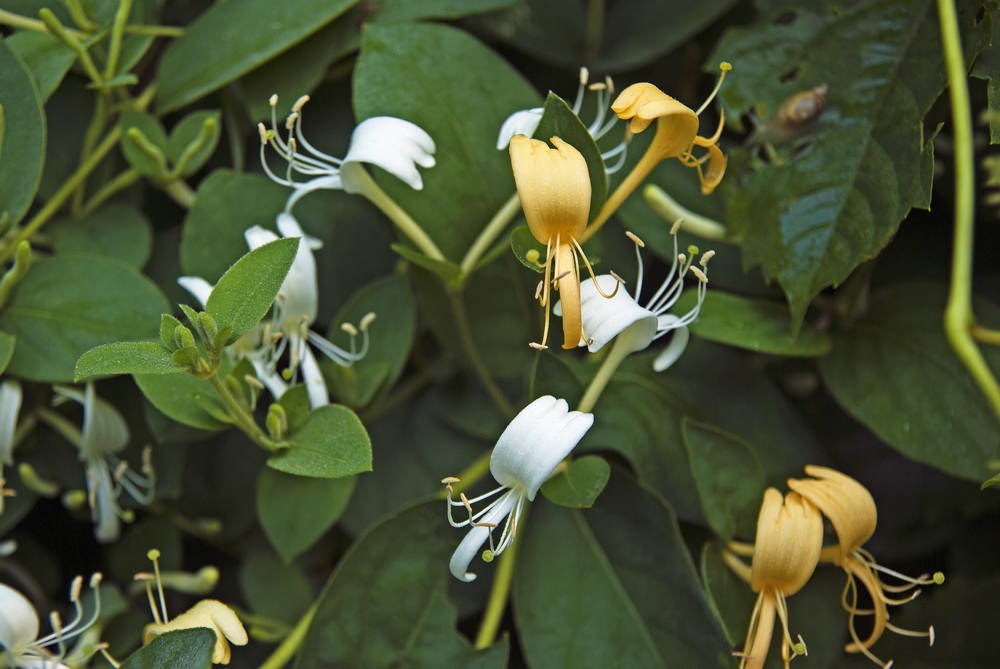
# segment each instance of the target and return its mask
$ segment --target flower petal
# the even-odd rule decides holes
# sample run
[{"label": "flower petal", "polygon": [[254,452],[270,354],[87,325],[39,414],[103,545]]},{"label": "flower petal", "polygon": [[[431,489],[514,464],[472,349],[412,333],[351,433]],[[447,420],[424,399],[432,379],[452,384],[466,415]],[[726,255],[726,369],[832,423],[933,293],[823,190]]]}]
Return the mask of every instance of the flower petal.
[{"label": "flower petal", "polygon": [[80,447],[80,456],[82,460],[89,460],[120,451],[128,444],[130,433],[128,426],[118,409],[110,403],[98,397],[92,382],[87,384],[84,404],[84,417],[82,431],[82,443]]},{"label": "flower petal", "polygon": [[570,239],[579,239],[586,227],[590,209],[591,185],[586,161],[577,149],[557,137],[550,139],[556,148],[551,148],[543,141],[530,139],[523,135],[517,135],[510,142],[511,165],[521,203],[529,228],[536,240],[543,244],[554,244],[558,236],[560,243],[568,243]]},{"label": "flower petal", "polygon": [[490,468],[495,479],[502,484],[512,488],[523,487],[527,498],[533,501],[538,489],[554,469],[573,449],[593,424],[593,414],[576,411],[569,411],[567,401],[551,396],[543,396],[533,401],[514,418],[501,435],[491,455]]},{"label": "flower petal", "polygon": [[315,409],[330,403],[329,394],[325,381],[317,360],[307,343],[303,346],[300,367],[310,400],[310,408]]},{"label": "flower petal", "polygon": [[19,661],[18,654],[22,648],[34,643],[38,636],[39,630],[39,621],[36,611],[29,601],[18,591],[0,582],[0,645],[15,655],[14,659]]},{"label": "flower petal", "polygon": [[875,532],[877,521],[877,509],[873,498],[867,488],[854,479],[838,471],[822,466],[809,465],[804,469],[811,479],[788,479],[788,486],[814,504],[831,522],[839,540],[842,560],[864,544]]},{"label": "flower petal", "polygon": [[200,304],[204,308],[211,293],[214,287],[201,277],[185,276],[177,278],[178,284],[192,295]]},{"label": "flower petal", "polygon": [[690,330],[685,326],[677,326],[681,319],[670,314],[665,314],[658,317],[659,326],[657,332],[673,331],[670,342],[657,356],[653,362],[653,370],[660,373],[672,366],[683,353],[690,339]]},{"label": "flower petal", "polygon": [[245,231],[244,236],[250,250],[254,250],[266,244],[278,240],[279,236],[273,232],[258,225],[255,225]]},{"label": "flower petal", "polygon": [[280,289],[276,300],[281,308],[281,315],[284,320],[282,326],[286,334],[300,327],[303,317],[307,327],[316,320],[318,309],[318,284],[315,258],[310,246],[309,239],[293,215],[283,212],[277,216],[277,225],[285,238],[299,237],[300,241],[296,256]]},{"label": "flower petal", "polygon": [[[657,330],[657,318],[653,313],[639,305],[629,293],[618,285],[619,281],[610,275],[601,275],[596,278],[601,290],[606,294],[614,294],[609,298],[604,297],[591,280],[581,282],[581,303],[583,319],[583,328],[589,340],[587,344],[589,352],[597,352],[626,329],[635,324],[636,329],[633,334],[634,342],[630,352],[644,350],[652,342]],[[560,304],[555,312],[559,314]]]},{"label": "flower petal", "polygon": [[817,566],[822,546],[823,526],[822,517],[816,507],[795,492],[790,492],[784,496],[775,488],[769,488],[765,491],[758,520],[754,553],[752,562],[751,587],[757,593],[769,586],[787,596],[794,594],[805,585]]},{"label": "flower petal", "polygon": [[0,384],[0,469],[4,464],[13,465],[12,453],[14,445],[14,437],[18,415],[22,400],[22,392],[20,384],[16,381],[9,379]]},{"label": "flower petal", "polygon": [[349,149],[343,161],[342,174],[344,190],[349,193],[357,192],[353,189],[348,172],[344,174],[344,166],[350,162],[376,165],[400,179],[416,190],[422,190],[423,184],[417,165],[427,168],[435,166],[434,152],[436,148],[433,140],[428,133],[415,124],[398,118],[383,116],[370,118],[360,123],[353,132]]},{"label": "flower petal", "polygon": [[[470,582],[476,578],[475,574],[468,571],[471,562],[479,553],[480,549],[489,537],[491,528],[478,525],[471,528],[454,552],[449,564],[450,571],[457,578],[465,582]],[[513,491],[508,491],[504,496],[496,501],[496,505],[483,517],[479,519],[479,523],[486,523],[499,526],[516,504],[517,496]]]},{"label": "flower petal", "polygon": [[543,115],[543,108],[534,108],[526,110],[521,110],[513,113],[504,121],[498,134],[496,149],[501,150],[507,149],[512,138],[519,134],[531,137],[537,128]]}]

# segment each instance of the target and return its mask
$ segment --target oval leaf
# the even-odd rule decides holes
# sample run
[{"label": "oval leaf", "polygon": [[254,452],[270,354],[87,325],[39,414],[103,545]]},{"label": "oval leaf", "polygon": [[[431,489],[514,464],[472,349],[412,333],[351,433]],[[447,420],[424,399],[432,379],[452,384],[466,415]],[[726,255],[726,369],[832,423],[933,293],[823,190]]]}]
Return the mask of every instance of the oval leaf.
[{"label": "oval leaf", "polygon": [[301,476],[336,478],[372,470],[371,443],[367,432],[355,413],[346,407],[338,405],[326,405],[314,410],[303,426],[287,439],[287,447],[269,458],[267,464],[276,470]]},{"label": "oval leaf", "polygon": [[214,389],[208,381],[197,378],[189,374],[135,374],[134,379],[148,401],[166,416],[182,424],[201,429],[213,431],[222,429],[228,426],[225,410],[221,404]]},{"label": "oval leaf", "polygon": [[75,381],[81,381],[95,376],[139,373],[148,374],[169,374],[183,372],[188,368],[175,363],[170,352],[161,343],[147,342],[121,342],[103,345],[92,349],[83,354],[77,362],[75,372]]},{"label": "oval leaf", "polygon": [[215,632],[208,628],[193,628],[170,632],[160,635],[134,653],[121,665],[121,669],[175,669],[180,666],[189,669],[210,669],[216,641]]},{"label": "oval leaf", "polygon": [[0,145],[2,152],[0,163],[0,222],[8,215],[7,226],[14,225],[24,216],[38,188],[44,159],[46,142],[46,123],[39,93],[32,76],[18,55],[4,42],[0,40]]},{"label": "oval leaf", "polygon": [[610,466],[601,456],[588,455],[574,459],[566,470],[549,480],[541,487],[541,491],[548,500],[559,505],[572,508],[591,508],[604,489],[610,477]]}]

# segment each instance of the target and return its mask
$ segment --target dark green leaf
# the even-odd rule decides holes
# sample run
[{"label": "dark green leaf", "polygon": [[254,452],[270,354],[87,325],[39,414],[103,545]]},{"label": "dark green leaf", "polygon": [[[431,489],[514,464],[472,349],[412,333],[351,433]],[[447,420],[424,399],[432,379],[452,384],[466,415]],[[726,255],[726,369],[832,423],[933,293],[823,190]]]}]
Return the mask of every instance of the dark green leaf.
[{"label": "dark green leaf", "polygon": [[142,112],[126,109],[122,113],[119,123],[121,130],[120,144],[123,153],[131,165],[146,176],[157,177],[164,175],[167,166],[165,162],[167,146],[167,138],[165,130],[155,116]]},{"label": "dark green leaf", "polygon": [[530,507],[514,586],[515,618],[529,666],[556,667],[731,667],[730,649],[720,625],[702,590],[673,513],[662,499],[640,488],[621,470],[616,470],[596,505],[586,512],[561,508],[544,503]]},{"label": "dark green leaf", "polygon": [[53,248],[59,253],[91,253],[119,259],[141,269],[147,262],[152,251],[152,232],[150,224],[141,211],[125,203],[113,203],[99,209],[80,219],[63,218],[55,220],[45,228],[52,236]]},{"label": "dark green leaf", "polygon": [[25,214],[38,189],[46,147],[46,122],[38,89],[26,65],[6,42],[0,42],[0,140],[2,155],[0,162],[0,219],[7,217],[6,226],[17,224]]},{"label": "dark green leaf", "polygon": [[[209,158],[218,144],[221,132],[221,113],[213,110],[199,110],[188,115],[173,128],[166,148],[166,152],[172,166],[177,166],[189,147],[197,142],[201,145],[200,149],[187,158],[181,176],[188,176],[195,173]],[[202,142],[202,133],[207,133],[207,141]]]},{"label": "dark green leaf", "polygon": [[267,464],[276,470],[300,476],[327,478],[337,478],[372,470],[371,445],[368,435],[356,414],[346,407],[338,405],[326,405],[313,411],[303,426],[292,434],[287,441],[287,447],[269,458]]},{"label": "dark green leaf", "polygon": [[[912,207],[929,208],[933,158],[932,147],[924,136],[922,120],[945,86],[936,5],[925,0],[856,0],[847,4],[832,2],[796,8],[792,21],[773,21],[769,13],[754,27],[733,29],[720,44],[710,62],[729,60],[735,71],[721,92],[727,118],[739,118],[753,106],[759,118],[768,119],[785,98],[823,84],[828,86],[826,109],[814,126],[771,164],[755,163],[755,168],[727,179],[730,196],[728,218],[733,233],[742,240],[746,265],[761,265],[765,275],[780,282],[792,307],[793,325],[797,329],[812,298],[824,288],[841,283],[856,266],[881,251]],[[959,2],[968,60],[985,45],[989,37],[989,20],[976,25],[974,17],[982,3],[977,0]],[[787,3],[769,1],[770,9],[776,16]],[[844,48],[849,44],[864,44],[865,48]]]},{"label": "dark green leaf", "polygon": [[38,87],[41,101],[44,104],[59,85],[76,58],[75,54],[60,40],[46,33],[23,30],[8,36],[4,43],[19,56],[33,76]]},{"label": "dark green leaf", "polygon": [[[541,244],[535,239],[527,225],[523,225],[515,228],[512,232],[510,238],[510,243],[512,251],[521,264],[539,273],[544,272],[545,246]],[[535,251],[532,255],[534,262],[528,257],[529,251]]]},{"label": "dark green leaf", "polygon": [[356,483],[356,476],[333,479],[295,476],[268,468],[263,468],[257,482],[257,514],[264,532],[279,555],[287,564],[308,548],[336,523],[347,506]]},{"label": "dark green leaf", "polygon": [[396,243],[391,245],[391,249],[410,262],[435,273],[447,282],[456,279],[461,273],[461,268],[456,264],[451,262],[438,260],[429,257],[418,251],[412,249],[405,245]]},{"label": "dark green leaf", "polygon": [[6,369],[12,357],[14,350],[16,338],[4,332],[0,332],[0,374],[2,374]]},{"label": "dark green leaf", "polygon": [[79,381],[97,376],[124,374],[170,374],[186,371],[185,367],[179,365],[174,362],[169,351],[160,343],[148,342],[121,342],[98,346],[84,353],[77,362],[75,372],[75,381]]},{"label": "dark green leaf", "polygon": [[588,455],[574,459],[566,470],[544,483],[541,490],[546,499],[556,504],[571,508],[590,508],[604,489],[610,476],[610,465],[600,456]]},{"label": "dark green leaf", "polygon": [[497,134],[504,120],[515,111],[538,106],[538,96],[519,73],[492,51],[466,33],[444,25],[431,24],[369,25],[364,32],[361,54],[354,75],[354,109],[359,120],[381,115],[397,116],[417,124],[431,135],[436,145],[436,166],[422,171],[424,190],[416,192],[394,177],[377,174],[380,185],[418,221],[448,259],[456,260],[462,256],[497,210],[509,199],[515,188],[507,152],[495,150]]},{"label": "dark green leaf", "polygon": [[240,584],[248,603],[255,614],[279,621],[288,625],[294,625],[310,606],[314,598],[311,582],[301,568],[285,563],[276,555],[268,551],[256,551],[247,554],[240,568]]},{"label": "dark green leaf", "polygon": [[[832,352],[819,362],[823,381],[840,404],[891,446],[911,458],[929,464],[956,476],[980,482],[990,475],[990,463],[1000,458],[1000,442],[985,435],[996,435],[997,417],[947,342],[940,323],[945,303],[945,286],[920,283],[893,287],[872,298],[869,314],[848,331],[835,337]],[[1000,310],[987,302],[976,302],[975,311],[986,322],[1000,323]],[[1000,351],[988,347],[982,352],[992,369],[1000,371]]]},{"label": "dark green leaf", "polygon": [[157,637],[134,653],[121,665],[122,669],[176,669],[180,667],[187,669],[210,669],[216,640],[216,633],[208,628],[195,628],[169,632]]},{"label": "dark green leaf", "polygon": [[178,422],[199,429],[213,431],[222,429],[228,426],[228,419],[219,399],[211,383],[188,374],[140,374],[134,376],[135,381],[149,402],[165,415]]},{"label": "dark green leaf", "polygon": [[299,243],[299,238],[282,238],[266,244],[249,252],[233,265],[219,280],[205,304],[206,310],[216,321],[219,327],[232,326],[232,331],[226,344],[232,344],[258,324],[270,308],[297,254]]},{"label": "dark green leaf", "polygon": [[443,503],[436,501],[413,506],[384,519],[361,536],[334,573],[318,603],[318,609],[301,647],[296,665],[297,669],[316,669],[360,665],[370,669],[447,666],[474,669],[499,669],[505,666],[507,653],[506,642],[502,641],[483,651],[476,651],[455,631],[456,609],[447,596],[448,556],[460,535],[450,529],[444,517]]},{"label": "dark green leaf", "polygon": [[355,4],[358,0],[301,0],[293,4],[274,3],[268,0],[235,0],[213,6],[186,28],[184,34],[168,47],[161,60],[157,105],[161,112],[171,111],[196,100],[230,82],[304,39]]},{"label": "dark green leaf", "polygon": [[122,262],[98,256],[65,255],[50,257],[35,263],[13,293],[11,301],[0,317],[0,328],[18,337],[18,345],[10,365],[10,372],[33,381],[72,382],[77,359],[89,349],[105,343],[141,339],[154,335],[162,313],[169,310],[165,298],[156,286],[133,267]]}]

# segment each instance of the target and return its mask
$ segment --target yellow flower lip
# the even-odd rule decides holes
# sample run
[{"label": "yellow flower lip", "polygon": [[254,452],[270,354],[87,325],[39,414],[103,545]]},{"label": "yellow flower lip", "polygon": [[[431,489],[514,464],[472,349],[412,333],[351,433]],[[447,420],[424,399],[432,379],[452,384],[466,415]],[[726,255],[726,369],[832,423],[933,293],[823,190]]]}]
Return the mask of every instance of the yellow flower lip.
[{"label": "yellow flower lip", "polygon": [[869,491],[855,479],[831,468],[813,465],[807,465],[804,470],[812,479],[788,479],[788,486],[815,505],[830,521],[838,538],[839,546],[838,558],[834,561],[839,564],[871,538],[875,531],[877,522],[877,511],[875,503]]},{"label": "yellow flower lip", "polygon": [[218,600],[206,599],[200,601],[187,611],[165,623],[150,623],[143,629],[143,645],[147,644],[155,638],[170,631],[197,628],[208,628],[216,634],[216,641],[212,661],[216,664],[229,664],[231,657],[230,643],[244,646],[248,641],[248,636],[241,622],[233,610]]},{"label": "yellow flower lip", "polygon": [[554,148],[549,147],[544,141],[532,139],[518,134],[510,142],[511,164],[518,192],[528,225],[534,237],[543,244],[555,243],[558,237],[564,244],[580,238],[587,224],[591,197],[591,184],[586,161],[578,150],[558,137],[550,138]]},{"label": "yellow flower lip", "polygon": [[679,157],[690,149],[695,140],[699,126],[699,118],[694,111],[674,98],[664,93],[654,85],[649,83],[636,83],[625,88],[611,106],[612,110],[623,120],[629,120],[629,130],[634,134],[642,133],[655,119],[657,126],[656,151],[660,160],[668,158]]},{"label": "yellow flower lip", "polygon": [[822,545],[823,524],[821,515],[814,505],[794,491],[784,496],[775,488],[768,488],[765,492],[758,520],[757,533],[751,571],[751,588],[758,593],[766,587],[773,587],[785,596],[797,593],[810,578],[818,564]]}]

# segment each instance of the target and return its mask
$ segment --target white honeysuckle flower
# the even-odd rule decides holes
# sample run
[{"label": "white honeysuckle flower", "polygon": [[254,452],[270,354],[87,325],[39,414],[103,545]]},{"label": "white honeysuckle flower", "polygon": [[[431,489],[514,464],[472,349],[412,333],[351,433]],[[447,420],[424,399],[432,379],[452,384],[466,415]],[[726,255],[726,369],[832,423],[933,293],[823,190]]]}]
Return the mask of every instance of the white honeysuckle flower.
[{"label": "white honeysuckle flower", "polygon": [[9,379],[0,383],[0,514],[4,509],[4,497],[14,492],[5,490],[4,466],[13,465],[13,452],[18,413],[22,402],[22,392],[20,384],[14,380]]},{"label": "white honeysuckle flower", "polygon": [[[395,117],[380,116],[367,119],[358,124],[353,132],[348,152],[342,160],[317,149],[306,140],[302,131],[302,110],[309,97],[304,95],[296,101],[284,125],[288,138],[282,138],[276,115],[277,95],[270,98],[271,112],[271,130],[259,123],[262,167],[271,179],[294,190],[285,206],[288,213],[299,199],[310,192],[321,189],[343,190],[349,193],[366,195],[369,178],[361,163],[375,165],[392,174],[416,190],[422,190],[423,182],[417,166],[428,168],[435,166],[435,143],[428,133],[415,124]],[[272,171],[268,163],[265,148],[269,143],[288,164],[283,177]],[[296,180],[295,175],[306,177],[305,181]]]},{"label": "white honeysuckle flower", "polygon": [[70,599],[75,609],[74,619],[64,627],[57,613],[51,614],[50,621],[54,632],[39,639],[40,625],[38,614],[28,599],[12,587],[0,583],[0,662],[5,662],[2,666],[20,669],[68,669],[68,664],[75,664],[85,659],[88,654],[72,652],[68,658],[67,644],[87,630],[98,620],[100,612],[100,598],[98,586],[102,576],[98,573],[91,576],[90,587],[94,593],[95,609],[86,621],[80,598],[83,581],[82,577],[76,577],[71,586]]},{"label": "white honeysuckle flower", "polygon": [[[484,543],[489,539],[491,548],[483,556],[490,561],[512,543],[525,502],[534,500],[538,490],[560,462],[567,457],[593,424],[593,414],[569,410],[567,401],[551,396],[543,396],[533,401],[514,418],[499,438],[490,458],[490,470],[500,487],[470,500],[462,493],[458,502],[452,498],[452,484],[459,481],[453,477],[444,479],[449,495],[448,504],[449,523],[454,527],[471,527],[450,560],[450,570],[456,578],[468,582],[477,577],[468,571],[469,565]],[[469,512],[469,518],[461,522],[453,521],[453,507],[463,507]],[[491,532],[506,520],[498,543],[494,543]],[[473,511],[472,505],[498,495],[494,500],[478,511]]]},{"label": "white honeysuckle flower", "polygon": [[[672,366],[683,352],[690,338],[687,326],[698,317],[707,289],[707,265],[715,251],[706,251],[694,267],[698,249],[690,247],[687,254],[678,254],[676,234],[679,226],[676,222],[671,232],[674,242],[674,257],[670,271],[659,288],[645,306],[638,304],[643,282],[643,262],[639,248],[645,246],[637,236],[627,233],[636,245],[638,273],[634,294],[630,295],[624,290],[620,290],[609,299],[589,283],[581,284],[581,305],[583,328],[589,339],[580,341],[581,346],[586,345],[591,352],[599,351],[616,337],[629,337],[631,352],[643,351],[654,341],[669,333],[673,333],[670,343],[654,360],[653,367],[658,373]],[[668,313],[682,294],[684,287],[684,278],[689,272],[697,278],[697,304],[682,317]],[[596,279],[604,293],[610,293],[619,282],[619,278],[611,275],[600,275]],[[554,312],[561,317],[561,303],[556,305]]]},{"label": "white honeysuckle flower", "polygon": [[128,445],[130,437],[129,429],[120,412],[110,403],[96,396],[93,383],[87,383],[84,393],[75,388],[57,385],[53,387],[56,394],[54,401],[73,400],[82,405],[84,410],[82,431],[76,436],[63,430],[63,435],[74,442],[80,453],[80,460],[84,462],[89,503],[97,541],[104,543],[113,542],[119,538],[121,518],[130,518],[132,514],[122,509],[117,500],[124,489],[140,504],[147,505],[154,499],[155,477],[148,448],[143,451],[142,476],[129,468],[127,462],[115,455]]},{"label": "white honeysuckle flower", "polygon": [[[593,91],[597,93],[596,112],[595,117],[587,127],[588,132],[596,142],[606,135],[619,121],[615,114],[609,114],[611,99],[614,94],[614,84],[610,77],[606,77],[605,81],[589,84],[589,70],[585,67],[581,67],[577,92],[572,111],[578,118],[588,91]],[[498,150],[506,150],[514,136],[521,134],[532,138],[544,114],[544,108],[537,107],[531,109],[516,111],[505,120],[498,134],[496,146]],[[628,143],[626,138],[621,143],[601,154],[605,162],[618,155],[618,161],[613,165],[604,167],[607,175],[615,173],[624,165]]]}]

